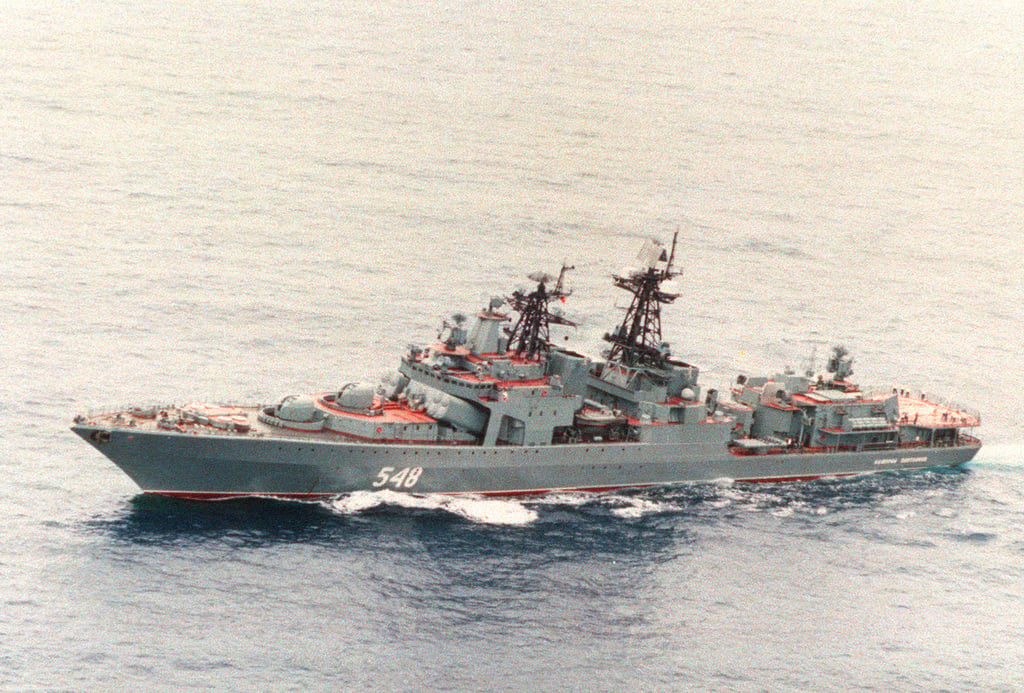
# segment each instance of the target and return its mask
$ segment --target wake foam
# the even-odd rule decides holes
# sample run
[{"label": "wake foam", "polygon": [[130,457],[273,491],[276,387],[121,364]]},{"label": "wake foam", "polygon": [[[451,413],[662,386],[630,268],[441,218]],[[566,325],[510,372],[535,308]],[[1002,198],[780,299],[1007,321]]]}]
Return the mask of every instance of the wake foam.
[{"label": "wake foam", "polygon": [[438,494],[423,495],[400,493],[389,490],[371,492],[359,491],[335,499],[329,504],[334,511],[344,515],[357,515],[382,505],[409,509],[447,512],[475,523],[484,524],[512,526],[523,526],[534,522],[538,516],[537,511],[524,505],[519,501],[508,499],[489,499],[476,496],[450,496]]},{"label": "wake foam", "polygon": [[523,526],[531,523],[537,519],[538,515],[537,511],[514,500],[485,499],[473,497],[452,497],[442,502],[441,508],[471,521],[488,524]]},{"label": "wake foam", "polygon": [[967,467],[969,469],[974,466],[981,467],[991,466],[996,467],[1019,468],[1024,465],[1024,445],[1018,444],[1000,444],[983,446],[974,459]]},{"label": "wake foam", "polygon": [[618,517],[628,519],[636,519],[648,515],[679,510],[678,506],[664,501],[641,497],[619,497],[614,499],[615,503],[618,507],[611,508],[611,513]]}]

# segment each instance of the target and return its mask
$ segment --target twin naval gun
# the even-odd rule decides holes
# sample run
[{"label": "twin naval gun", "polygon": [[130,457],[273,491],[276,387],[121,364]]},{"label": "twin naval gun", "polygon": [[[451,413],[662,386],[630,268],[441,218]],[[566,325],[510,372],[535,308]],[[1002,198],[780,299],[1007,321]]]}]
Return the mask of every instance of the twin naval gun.
[{"label": "twin naval gun", "polygon": [[966,432],[981,423],[976,412],[897,389],[870,393],[849,381],[853,361],[842,346],[835,349],[823,375],[783,373],[769,377],[738,376],[727,400],[712,388],[702,394],[698,368],[675,357],[661,334],[661,310],[679,297],[672,286],[675,239],[670,248],[649,240],[638,255],[638,266],[613,276],[614,285],[631,296],[622,321],[603,338],[609,345],[599,360],[554,345],[549,334],[551,325],[572,325],[558,307],[572,293],[564,287],[565,266],[557,278],[540,272],[530,276],[534,288],[492,300],[471,322],[460,313],[445,321],[436,345],[410,347],[398,366],[377,384],[349,383],[332,393],[287,397],[271,406],[184,405],[150,406],[76,417],[72,430],[111,460],[147,493],[208,500],[255,496],[313,499],[383,489],[419,493],[510,495],[567,490],[600,491],[727,479],[739,481],[781,481],[964,465],[974,457],[982,443]]}]

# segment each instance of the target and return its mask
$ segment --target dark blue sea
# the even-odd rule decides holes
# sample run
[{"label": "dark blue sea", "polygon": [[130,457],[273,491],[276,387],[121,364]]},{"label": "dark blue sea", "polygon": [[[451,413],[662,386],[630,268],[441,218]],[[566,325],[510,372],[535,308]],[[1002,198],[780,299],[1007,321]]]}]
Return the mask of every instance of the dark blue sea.
[{"label": "dark blue sea", "polygon": [[[0,691],[823,691],[1016,691],[1024,688],[1024,377],[1020,362],[1024,320],[1024,117],[1024,8],[998,0],[920,3],[436,2],[43,2],[0,5]],[[624,302],[609,280],[651,235],[667,240],[678,230],[681,297],[662,317],[675,354],[701,367],[704,387],[724,388],[738,375],[821,363],[834,342],[848,346],[861,384],[925,389],[982,411],[984,448],[966,469],[773,485],[707,484],[637,493],[556,496],[516,501],[359,494],[313,504],[256,500],[203,504],[142,496],[129,479],[67,429],[74,415],[97,407],[193,400],[263,402],[377,377],[413,342],[429,342],[452,311],[470,312],[525,282],[526,273],[572,264],[571,346],[595,354]]]}]

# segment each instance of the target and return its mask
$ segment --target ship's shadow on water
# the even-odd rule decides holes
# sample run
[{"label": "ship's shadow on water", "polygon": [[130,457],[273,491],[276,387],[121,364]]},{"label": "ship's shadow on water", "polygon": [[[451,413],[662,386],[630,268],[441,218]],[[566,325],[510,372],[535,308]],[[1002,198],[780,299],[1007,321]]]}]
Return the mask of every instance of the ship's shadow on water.
[{"label": "ship's shadow on water", "polygon": [[840,479],[775,484],[713,483],[607,494],[556,494],[525,500],[505,500],[385,494],[352,494],[328,502],[310,503],[257,498],[218,502],[196,502],[141,494],[130,499],[121,511],[84,521],[84,532],[131,544],[177,546],[217,542],[250,547],[308,543],[327,547],[414,539],[444,550],[463,543],[484,547],[516,546],[548,551],[562,547],[577,550],[620,551],[690,543],[704,529],[746,522],[767,515],[816,521],[842,522],[846,514],[880,509],[899,497],[926,503],[929,496],[960,494],[971,470],[942,470],[911,473],[888,473]]},{"label": "ship's shadow on water", "polygon": [[249,545],[314,542],[329,534],[334,523],[331,514],[316,504],[276,501],[271,499],[255,498],[218,502],[201,502],[140,494],[127,501],[122,509],[103,517],[93,518],[85,523],[86,531],[107,536],[117,541],[141,545],[183,545],[225,540]]}]

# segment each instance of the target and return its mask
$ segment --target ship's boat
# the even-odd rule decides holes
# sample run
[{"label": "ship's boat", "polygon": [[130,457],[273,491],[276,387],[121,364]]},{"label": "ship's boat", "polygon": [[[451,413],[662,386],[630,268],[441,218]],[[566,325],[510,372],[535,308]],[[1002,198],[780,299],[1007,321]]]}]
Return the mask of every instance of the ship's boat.
[{"label": "ship's boat", "polygon": [[852,382],[852,358],[844,347],[835,347],[822,374],[785,372],[768,376],[738,376],[725,399],[714,388],[702,393],[698,368],[676,357],[661,333],[661,310],[676,300],[675,239],[669,248],[653,240],[644,244],[634,266],[613,275],[613,284],[631,297],[622,321],[603,337],[609,346],[599,359],[552,344],[551,325],[572,325],[560,308],[571,293],[565,286],[566,267],[556,276],[532,273],[533,288],[493,299],[471,320],[459,313],[444,321],[436,344],[412,347],[379,383],[348,383],[329,393],[289,396],[274,404],[246,406],[197,404],[140,407],[76,417],[72,429],[125,471],[145,492],[203,499],[256,495],[316,499],[362,490],[388,489],[421,493],[527,494],[559,490],[603,490],[716,480],[777,481],[963,465],[976,455],[981,442],[967,432],[981,424],[979,415],[966,408],[899,388],[863,390]]}]

